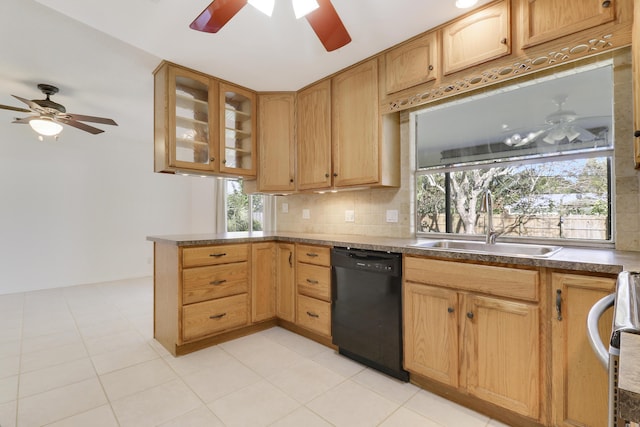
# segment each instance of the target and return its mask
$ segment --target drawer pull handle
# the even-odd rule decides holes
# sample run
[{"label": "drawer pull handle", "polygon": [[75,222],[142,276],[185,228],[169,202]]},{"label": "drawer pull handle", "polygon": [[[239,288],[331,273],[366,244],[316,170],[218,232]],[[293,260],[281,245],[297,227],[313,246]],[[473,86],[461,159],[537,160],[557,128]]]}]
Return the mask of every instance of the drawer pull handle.
[{"label": "drawer pull handle", "polygon": [[556,294],[556,307],[557,319],[558,321],[562,321],[562,291],[561,289],[557,289]]},{"label": "drawer pull handle", "polygon": [[218,253],[214,254],[209,254],[210,257],[213,257],[217,258],[222,257],[228,255],[225,253]]},{"label": "drawer pull handle", "polygon": [[311,317],[314,318],[319,318],[319,315],[309,311],[307,311],[306,314]]},{"label": "drawer pull handle", "polygon": [[223,318],[227,314],[225,311],[225,313],[209,316],[210,319],[214,319],[215,320]]},{"label": "drawer pull handle", "polygon": [[210,285],[214,285],[215,286],[220,285],[228,281],[225,279],[222,280],[217,280],[209,282]]},{"label": "drawer pull handle", "polygon": [[305,254],[309,257],[316,257],[319,255],[315,253],[307,253]]},{"label": "drawer pull handle", "polygon": [[314,285],[320,283],[317,280],[309,279],[307,277],[306,282],[307,282]]}]

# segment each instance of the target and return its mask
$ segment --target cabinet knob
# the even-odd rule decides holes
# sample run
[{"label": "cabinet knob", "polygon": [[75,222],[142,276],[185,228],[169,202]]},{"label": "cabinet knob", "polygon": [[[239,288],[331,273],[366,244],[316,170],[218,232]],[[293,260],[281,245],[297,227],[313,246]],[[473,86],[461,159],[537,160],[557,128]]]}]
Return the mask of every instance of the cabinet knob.
[{"label": "cabinet knob", "polygon": [[474,315],[473,312],[467,312],[466,316],[470,319],[473,319]]},{"label": "cabinet knob", "polygon": [[328,174],[327,172],[325,175],[326,178],[329,178],[330,176],[329,172]]},{"label": "cabinet knob", "polygon": [[636,130],[634,133],[634,137],[637,138],[639,138],[640,136],[640,130]]},{"label": "cabinet knob", "polygon": [[333,175],[335,177],[339,176],[338,175],[338,173],[334,172]]},{"label": "cabinet knob", "polygon": [[294,182],[294,179],[292,178],[290,178],[289,182],[292,183]]},{"label": "cabinet knob", "polygon": [[453,313],[455,311],[453,307],[448,307],[447,309],[448,313]]},{"label": "cabinet knob", "polygon": [[434,67],[433,65],[429,65],[428,68],[429,71],[433,71]]},{"label": "cabinet knob", "polygon": [[210,158],[210,162],[213,162],[211,163],[215,162],[215,158],[213,157],[212,157]]},{"label": "cabinet knob", "polygon": [[602,7],[605,8],[609,8],[611,5],[611,1],[609,0],[604,0],[602,3]]},{"label": "cabinet knob", "polygon": [[506,45],[507,43],[507,38],[502,38],[500,42],[502,44]]}]

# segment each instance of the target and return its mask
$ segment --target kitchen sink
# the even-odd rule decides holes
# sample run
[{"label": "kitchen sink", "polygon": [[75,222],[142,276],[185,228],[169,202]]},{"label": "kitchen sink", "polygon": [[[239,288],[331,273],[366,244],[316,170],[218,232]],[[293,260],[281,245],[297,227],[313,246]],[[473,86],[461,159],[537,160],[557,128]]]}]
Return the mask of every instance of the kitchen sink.
[{"label": "kitchen sink", "polygon": [[553,255],[563,248],[559,246],[511,243],[502,243],[488,244],[483,242],[473,241],[443,240],[431,240],[409,245],[410,247],[434,250],[481,253],[495,255],[504,255],[526,257],[539,257],[546,258]]}]

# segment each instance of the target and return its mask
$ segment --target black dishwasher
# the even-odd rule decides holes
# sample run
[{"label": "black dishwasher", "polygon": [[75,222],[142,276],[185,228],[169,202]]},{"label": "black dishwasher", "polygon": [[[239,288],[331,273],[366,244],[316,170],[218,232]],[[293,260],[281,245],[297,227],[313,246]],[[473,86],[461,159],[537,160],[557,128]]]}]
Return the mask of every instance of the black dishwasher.
[{"label": "black dishwasher", "polygon": [[340,353],[373,368],[404,381],[409,381],[409,374],[402,367],[403,356],[402,351],[402,259],[400,254],[349,248],[333,248],[331,252],[332,287],[331,323],[332,341],[339,349]]}]

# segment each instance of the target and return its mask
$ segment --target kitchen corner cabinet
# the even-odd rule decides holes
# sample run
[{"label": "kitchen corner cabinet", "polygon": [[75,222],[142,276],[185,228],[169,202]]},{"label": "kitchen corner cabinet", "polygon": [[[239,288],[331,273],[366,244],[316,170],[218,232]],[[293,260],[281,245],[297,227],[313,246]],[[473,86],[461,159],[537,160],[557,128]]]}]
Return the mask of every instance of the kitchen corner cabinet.
[{"label": "kitchen corner cabinet", "polygon": [[224,84],[210,76],[164,61],[154,72],[154,172],[178,172],[219,175],[255,177],[255,137],[253,133],[255,118],[255,96],[251,92]]},{"label": "kitchen corner cabinet", "polygon": [[330,247],[296,244],[296,283],[297,287],[296,304],[296,323],[306,329],[326,337],[331,337],[331,282]]},{"label": "kitchen corner cabinet", "polygon": [[384,55],[385,67],[385,91],[387,95],[396,92],[424,83],[435,80],[438,72],[438,43],[437,32],[430,32],[389,51]]},{"label": "kitchen corner cabinet", "polygon": [[264,242],[251,244],[251,258],[252,262],[251,277],[251,319],[253,323],[271,319],[276,317],[276,289],[277,285],[276,264],[276,242]]},{"label": "kitchen corner cabinet", "polygon": [[531,270],[461,263],[406,256],[405,260],[404,285],[404,366],[408,371],[453,387],[460,391],[537,421],[540,415],[541,363],[539,306],[538,302],[539,272]]},{"label": "kitchen corner cabinet", "polygon": [[202,342],[221,333],[240,328],[249,324],[249,308],[250,250],[248,244],[235,244],[195,247],[178,247],[173,245],[154,243],[154,336],[173,356],[200,348]]},{"label": "kitchen corner cabinet", "polygon": [[[586,327],[586,320],[589,310],[595,302],[615,290],[615,278],[600,277],[553,272],[551,278],[553,306],[557,309],[553,312],[552,329],[552,362],[553,387],[552,394],[555,425],[561,427],[598,427],[607,425],[608,385],[607,373],[594,354],[588,341]],[[611,328],[612,316],[611,310],[600,319],[599,327],[601,336],[607,343]]]},{"label": "kitchen corner cabinet", "polygon": [[297,113],[297,172],[296,177],[298,190],[327,189],[332,186],[331,133],[331,81],[327,79],[298,92],[296,109]]},{"label": "kitchen corner cabinet", "polygon": [[504,0],[487,7],[483,8],[447,25],[442,28],[443,72],[446,75],[510,54],[511,48],[510,1]]},{"label": "kitchen corner cabinet", "polygon": [[277,273],[276,314],[278,318],[292,323],[295,322],[296,290],[295,277],[295,245],[291,243],[286,243],[278,242],[276,247]]},{"label": "kitchen corner cabinet", "polygon": [[371,59],[332,77],[332,139],[333,183],[335,187],[380,186],[399,186],[400,171],[399,154],[399,117],[395,116],[381,117],[379,110],[378,60]]},{"label": "kitchen corner cabinet", "polygon": [[556,0],[519,0],[522,16],[520,20],[522,31],[523,47],[530,47],[606,23],[615,20],[615,0],[607,2],[602,0],[564,0],[560,2]]},{"label": "kitchen corner cabinet", "polygon": [[270,93],[258,95],[258,146],[259,156],[257,180],[258,191],[265,192],[290,192],[295,190],[295,141],[294,137],[295,121],[295,93]]}]

